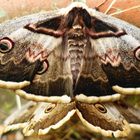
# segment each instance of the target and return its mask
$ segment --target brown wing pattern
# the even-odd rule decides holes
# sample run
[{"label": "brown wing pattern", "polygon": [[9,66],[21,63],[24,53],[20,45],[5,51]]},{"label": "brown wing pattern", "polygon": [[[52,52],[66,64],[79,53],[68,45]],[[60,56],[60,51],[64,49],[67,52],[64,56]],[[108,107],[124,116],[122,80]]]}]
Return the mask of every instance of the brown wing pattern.
[{"label": "brown wing pattern", "polygon": [[131,106],[125,104],[121,102],[114,102],[99,103],[91,104],[78,102],[77,105],[77,113],[79,117],[83,124],[87,127],[92,131],[97,132],[95,133],[100,133],[105,136],[112,136],[114,135],[116,137],[124,137],[129,135],[131,128],[135,129],[139,128],[140,124],[140,120],[139,116],[140,110],[138,109],[136,109]]},{"label": "brown wing pattern", "polygon": [[24,135],[28,136],[33,135],[45,135],[50,132],[51,129],[57,129],[59,128],[69,120],[75,113],[76,112],[79,118],[82,122],[84,126],[94,133],[98,133],[108,137],[113,137],[111,136],[120,137],[125,137],[129,135],[131,131],[131,129],[134,129],[139,130],[140,126],[140,120],[139,113],[140,115],[140,110],[124,103],[120,101],[118,102],[113,102],[99,103],[91,104],[79,102],[78,101],[76,102],[67,103],[63,104],[63,103],[58,104],[39,102],[41,103],[30,102],[17,111],[9,117],[6,120],[3,126],[3,131],[2,129],[1,134],[5,134],[10,131],[14,131],[16,130],[23,129],[23,131]]}]

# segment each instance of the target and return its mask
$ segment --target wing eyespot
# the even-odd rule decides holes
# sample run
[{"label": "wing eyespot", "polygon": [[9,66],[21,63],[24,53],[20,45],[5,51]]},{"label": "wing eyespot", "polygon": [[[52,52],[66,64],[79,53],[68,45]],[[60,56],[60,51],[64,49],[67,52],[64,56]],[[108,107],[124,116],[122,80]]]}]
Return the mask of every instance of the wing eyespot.
[{"label": "wing eyespot", "polygon": [[134,52],[134,55],[137,60],[140,61],[140,46],[136,48]]},{"label": "wing eyespot", "polygon": [[49,64],[47,60],[45,60],[44,62],[43,60],[41,67],[38,69],[37,74],[39,74],[40,75],[44,73],[48,70]]},{"label": "wing eyespot", "polygon": [[107,111],[107,110],[102,104],[98,103],[94,104],[95,108],[100,112],[102,113],[106,113]]},{"label": "wing eyespot", "polygon": [[11,39],[7,38],[9,37],[5,37],[1,39],[0,42],[0,52],[3,53],[9,53],[7,52],[11,51],[12,47],[13,49],[14,43]]},{"label": "wing eyespot", "polygon": [[52,111],[56,106],[56,104],[51,104],[43,111],[46,113],[48,113]]}]

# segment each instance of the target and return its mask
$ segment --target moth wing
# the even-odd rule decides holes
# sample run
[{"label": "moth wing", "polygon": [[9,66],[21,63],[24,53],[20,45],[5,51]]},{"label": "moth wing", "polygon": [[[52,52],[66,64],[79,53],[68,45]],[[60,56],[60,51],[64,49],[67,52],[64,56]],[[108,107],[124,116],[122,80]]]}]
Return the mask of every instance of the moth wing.
[{"label": "moth wing", "polygon": [[89,33],[89,42],[86,47],[82,68],[77,84],[77,88],[75,93],[79,93],[77,94],[83,93],[87,96],[98,96],[112,95],[116,93],[112,90],[112,86],[117,85],[121,87],[130,87],[134,88],[140,86],[140,80],[139,82],[140,76],[140,60],[138,54],[139,56],[140,48],[140,40],[139,36],[140,32],[140,29],[129,24],[124,22],[123,21],[121,25],[121,20],[102,14],[98,12],[94,12],[92,9],[91,12],[92,27]]},{"label": "moth wing", "polygon": [[77,102],[77,113],[79,117],[83,124],[84,125],[90,129],[92,131],[96,133],[98,133],[108,137],[113,137],[111,136],[120,137],[127,137],[130,132],[130,127],[124,116],[121,114],[114,104],[110,102],[106,103],[102,103],[91,104],[79,102]]},{"label": "moth wing", "polygon": [[[0,79],[6,81],[15,81],[19,82],[24,80],[28,80],[30,81],[36,73],[41,65],[41,61],[39,60],[43,57],[46,57],[47,53],[49,54],[55,47],[60,44],[61,40],[62,39],[56,39],[52,37],[33,33],[23,28],[21,28],[10,34],[5,38],[1,39],[1,45],[1,49],[3,49],[2,47],[6,47],[2,45],[5,45],[6,43],[7,47],[11,47],[9,51],[7,48],[7,51],[1,50],[0,54],[1,66],[0,64],[1,70],[0,68],[1,73],[0,75]],[[52,43],[50,42],[50,41],[54,42],[54,41],[58,43]],[[51,43],[51,47],[49,48],[50,43]],[[46,46],[45,44],[46,42]],[[40,56],[41,54],[41,58]]]},{"label": "moth wing", "polygon": [[132,129],[137,130],[139,131],[140,129],[140,109],[139,108],[135,108],[129,105],[127,105],[123,102],[116,102],[118,103],[114,103],[114,104],[119,111],[125,118],[129,123]]},{"label": "moth wing", "polygon": [[[62,21],[63,17],[62,13],[59,11],[55,12],[49,12],[45,14],[38,14],[31,20],[29,20],[32,16],[28,16],[14,21],[10,21],[0,26],[1,33],[0,46],[1,51],[0,54],[0,80],[2,80],[0,87],[4,88],[8,88],[15,89],[22,88],[22,86],[18,86],[14,85],[16,83],[5,83],[8,82],[20,82],[27,81],[31,82],[31,86],[27,87],[25,90],[30,93],[47,96],[57,96],[67,94],[69,95],[72,94],[72,87],[70,71],[67,61],[70,61],[65,59],[65,53],[63,47],[63,40],[61,36],[61,30],[58,31],[58,34],[56,33]],[[29,29],[32,24],[37,25],[45,26],[48,30],[49,34],[43,34],[39,32],[35,32]],[[18,26],[20,27],[23,26],[22,28],[16,29],[18,28],[13,26],[17,23],[20,22]],[[9,27],[6,31],[4,26]],[[16,28],[13,30],[11,30],[11,27]],[[8,48],[10,50],[3,50]],[[23,18],[23,22],[21,21]],[[28,20],[28,24],[27,23]]]},{"label": "moth wing", "polygon": [[14,20],[9,20],[4,22],[0,24],[0,38],[2,38],[6,36],[19,29],[20,28],[22,28],[28,24],[32,23],[36,23],[42,21],[44,21],[45,19],[45,21],[53,18],[57,18],[57,17],[61,16],[60,10],[56,10],[52,11],[45,11],[38,13],[33,14],[21,17],[13,19]]},{"label": "moth wing", "polygon": [[97,18],[107,23],[109,23],[123,29],[129,34],[131,35],[138,40],[140,40],[140,29],[137,27],[123,20],[116,18],[112,16],[110,16],[108,15],[95,10],[91,10],[92,15],[96,15]]},{"label": "moth wing", "polygon": [[1,135],[3,135],[9,132],[11,132],[17,130],[23,129],[23,133],[27,136],[29,136],[35,134],[39,135],[43,135],[47,134],[50,130],[55,129],[57,129],[67,122],[74,114],[75,113],[74,104],[75,103],[61,104],[44,103],[42,102],[38,103],[32,102],[30,102],[25,105],[19,110],[15,112],[10,116],[6,119],[2,127]]},{"label": "moth wing", "polygon": [[17,110],[7,118],[4,122],[2,126],[2,129],[0,135],[3,135],[9,132],[11,132],[17,130],[22,129],[27,125],[28,119],[29,121],[33,113],[38,106],[38,104],[34,102],[28,102],[27,104],[23,105],[21,109],[19,110]]},{"label": "moth wing", "polygon": [[75,112],[75,103],[73,102],[66,104],[60,104],[44,103],[40,103],[38,107],[34,112],[32,117],[28,123],[26,127],[24,127],[23,132],[26,136],[29,136],[35,134],[39,135],[43,135],[47,134],[50,130],[55,129],[53,130],[57,129],[67,122],[74,114]]}]

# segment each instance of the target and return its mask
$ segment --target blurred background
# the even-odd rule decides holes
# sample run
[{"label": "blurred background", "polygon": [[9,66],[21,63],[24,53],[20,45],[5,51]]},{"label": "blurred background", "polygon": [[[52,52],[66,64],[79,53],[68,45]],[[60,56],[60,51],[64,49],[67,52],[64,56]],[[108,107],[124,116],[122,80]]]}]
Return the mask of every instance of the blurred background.
[{"label": "blurred background", "polygon": [[[70,4],[72,0],[33,0],[0,0],[0,20],[10,19],[12,18],[21,16],[37,12],[45,10],[51,10],[60,8],[65,7],[69,4]],[[140,7],[140,0],[116,0],[116,1],[109,12],[107,13],[109,14],[122,11],[125,9],[132,8],[132,10],[126,11],[122,13],[116,14],[114,16],[127,21],[140,27],[140,8],[137,7]],[[92,8],[96,7],[98,5],[104,1],[105,0],[86,0],[88,6]],[[113,0],[107,0],[107,2],[102,5],[99,10],[102,12],[105,12]]]},{"label": "blurred background", "polygon": [[[42,11],[58,9],[66,6],[71,3],[71,0],[20,0],[0,0],[0,22],[18,17]],[[81,123],[74,119],[70,122],[67,125],[68,130],[65,132],[61,130],[60,130],[56,133],[52,133],[44,138],[40,138],[46,140],[61,140],[59,139],[68,140],[115,140],[115,138],[109,139],[111,138],[105,138],[99,135],[91,133],[85,128],[83,127]],[[111,14],[116,17],[124,20],[138,27],[140,27],[140,0],[116,0],[112,7],[107,13],[107,14]],[[4,120],[4,119],[8,117],[13,111],[17,109],[16,100],[15,95],[11,94],[11,92],[7,90],[0,89],[0,104],[1,102],[0,109],[0,123],[1,125]],[[41,139],[36,137],[34,138],[25,138],[19,133],[12,133],[14,134],[9,134],[8,137],[3,138],[3,140],[29,140],[36,139],[34,140],[39,140]],[[92,8],[94,8],[104,1],[105,0],[87,0],[87,5]],[[107,0],[107,2],[102,5],[99,9],[102,12],[106,12],[109,6],[113,0]],[[123,140],[140,140],[140,136],[135,134],[135,138],[133,135],[126,139],[120,139]],[[134,98],[129,102],[133,102],[138,99]],[[22,104],[26,103],[26,101],[22,99]],[[125,11],[123,10],[128,9]]]}]

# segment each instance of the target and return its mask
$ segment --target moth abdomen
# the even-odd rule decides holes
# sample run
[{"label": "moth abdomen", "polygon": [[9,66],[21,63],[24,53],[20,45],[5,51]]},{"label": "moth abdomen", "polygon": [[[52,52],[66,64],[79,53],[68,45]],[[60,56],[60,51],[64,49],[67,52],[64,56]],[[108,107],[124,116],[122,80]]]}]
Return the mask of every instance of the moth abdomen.
[{"label": "moth abdomen", "polygon": [[69,31],[71,32],[69,33],[68,34],[67,40],[68,44],[68,49],[70,60],[70,65],[73,81],[73,86],[75,89],[75,85],[78,79],[78,77],[80,73],[83,61],[84,56],[84,52],[87,40],[83,34],[83,30],[81,26],[80,28],[80,25],[76,25],[78,26],[74,26],[74,28],[70,29],[74,32]]}]

